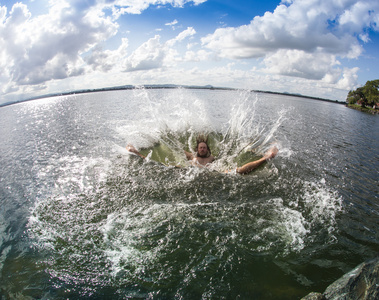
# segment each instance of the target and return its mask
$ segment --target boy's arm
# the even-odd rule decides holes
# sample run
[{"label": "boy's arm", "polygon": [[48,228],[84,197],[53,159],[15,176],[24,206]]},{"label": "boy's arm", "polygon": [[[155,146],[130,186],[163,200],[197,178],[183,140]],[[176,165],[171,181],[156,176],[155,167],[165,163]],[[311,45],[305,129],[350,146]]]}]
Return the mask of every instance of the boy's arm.
[{"label": "boy's arm", "polygon": [[139,156],[144,159],[146,158],[146,157],[136,150],[134,146],[130,145],[129,144],[126,148],[128,151],[133,153]]},{"label": "boy's arm", "polygon": [[184,150],[186,156],[188,160],[192,160],[194,158],[193,154]]}]

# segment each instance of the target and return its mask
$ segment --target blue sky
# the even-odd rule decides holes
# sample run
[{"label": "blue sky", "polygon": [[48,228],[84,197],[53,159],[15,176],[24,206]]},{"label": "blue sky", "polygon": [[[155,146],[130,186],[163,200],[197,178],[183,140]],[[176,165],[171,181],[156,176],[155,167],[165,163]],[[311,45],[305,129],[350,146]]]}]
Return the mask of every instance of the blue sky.
[{"label": "blue sky", "polygon": [[364,85],[366,81],[379,78],[379,0],[301,0],[266,1],[256,0],[191,0],[44,0],[0,1],[0,103],[28,98],[51,93],[125,85],[159,84],[206,85],[294,93],[344,101],[348,91]]}]

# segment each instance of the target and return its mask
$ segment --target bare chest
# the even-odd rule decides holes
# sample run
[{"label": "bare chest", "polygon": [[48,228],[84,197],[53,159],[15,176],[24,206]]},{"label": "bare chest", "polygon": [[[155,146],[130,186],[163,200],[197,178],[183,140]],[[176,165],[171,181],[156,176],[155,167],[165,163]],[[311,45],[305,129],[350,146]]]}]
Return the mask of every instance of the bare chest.
[{"label": "bare chest", "polygon": [[213,156],[212,156],[205,158],[197,157],[193,158],[192,163],[193,161],[194,165],[199,165],[206,166],[208,164],[212,163],[214,159]]}]

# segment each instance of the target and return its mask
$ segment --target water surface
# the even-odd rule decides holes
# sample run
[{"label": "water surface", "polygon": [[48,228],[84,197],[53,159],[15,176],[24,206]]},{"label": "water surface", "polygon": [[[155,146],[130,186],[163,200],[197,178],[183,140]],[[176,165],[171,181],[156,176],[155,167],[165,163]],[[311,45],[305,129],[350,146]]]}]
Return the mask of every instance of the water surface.
[{"label": "water surface", "polygon": [[[363,261],[378,256],[378,173],[379,167],[378,118],[336,104],[295,97],[251,93],[243,91],[191,90],[182,89],[164,90],[132,90],[103,92],[43,99],[7,106],[0,109],[1,134],[0,227],[0,259],[1,295],[8,297],[23,297],[56,299],[85,297],[90,298],[217,299],[298,299],[312,291],[322,292],[329,284]],[[209,170],[190,167],[182,150],[191,150],[198,133],[208,133],[213,153],[218,159]],[[274,144],[281,150],[277,157],[247,176],[222,172],[262,156]],[[131,143],[149,157],[146,161],[129,154],[124,148]]]}]

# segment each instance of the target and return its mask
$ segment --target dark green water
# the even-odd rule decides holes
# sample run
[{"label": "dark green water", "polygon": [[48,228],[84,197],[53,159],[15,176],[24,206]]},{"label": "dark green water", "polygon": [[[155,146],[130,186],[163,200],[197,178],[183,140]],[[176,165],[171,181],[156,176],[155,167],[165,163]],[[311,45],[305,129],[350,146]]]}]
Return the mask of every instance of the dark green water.
[{"label": "dark green water", "polygon": [[[306,99],[231,91],[179,90],[140,90],[98,93],[40,100],[0,108],[1,131],[0,230],[0,293],[4,298],[71,299],[83,298],[94,299],[298,299],[313,291],[321,292],[332,282],[363,261],[377,256],[379,248],[378,158],[378,117],[361,113],[336,104]],[[182,149],[191,149],[197,133],[209,133],[213,153],[218,159],[210,169],[200,169],[187,165]],[[280,151],[277,157],[247,176],[221,172],[261,156],[274,143]],[[144,161],[124,150],[129,142],[141,150],[150,158]]]}]

